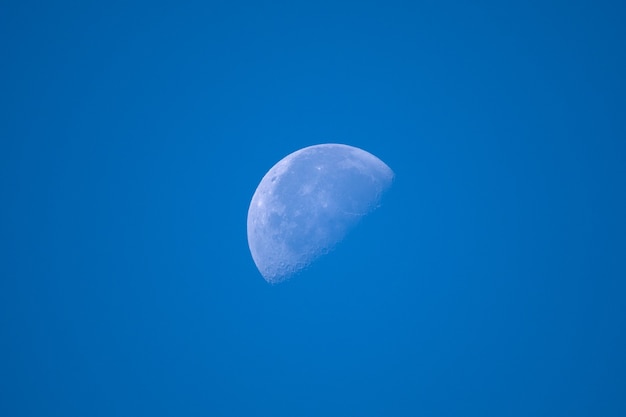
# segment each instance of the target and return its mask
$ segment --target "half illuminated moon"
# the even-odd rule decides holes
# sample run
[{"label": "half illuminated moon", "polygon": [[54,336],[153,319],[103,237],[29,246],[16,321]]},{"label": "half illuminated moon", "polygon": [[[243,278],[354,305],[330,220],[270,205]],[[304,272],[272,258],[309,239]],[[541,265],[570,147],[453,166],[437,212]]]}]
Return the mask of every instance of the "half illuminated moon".
[{"label": "half illuminated moon", "polygon": [[271,168],[263,178],[257,188],[250,203],[247,220],[247,234],[249,247],[255,264],[266,281],[273,283],[284,281],[310,265],[323,254],[327,253],[366,215],[378,207],[382,196],[392,183],[395,174],[388,166],[375,156],[359,148],[340,144],[322,144],[304,148],[288,155]]}]

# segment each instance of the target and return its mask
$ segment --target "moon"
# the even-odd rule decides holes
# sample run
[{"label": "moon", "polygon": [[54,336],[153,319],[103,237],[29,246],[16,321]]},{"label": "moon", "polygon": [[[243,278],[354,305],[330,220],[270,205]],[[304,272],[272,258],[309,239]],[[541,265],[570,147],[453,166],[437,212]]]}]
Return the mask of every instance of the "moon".
[{"label": "moon", "polygon": [[377,208],[385,191],[391,186],[395,175],[387,165],[375,156],[359,148],[341,144],[321,144],[304,148],[290,154],[274,165],[261,180],[253,196],[249,207],[247,221],[247,236],[251,255],[259,271],[266,281],[272,284],[282,282],[309,266],[320,257],[332,250],[363,217]]}]

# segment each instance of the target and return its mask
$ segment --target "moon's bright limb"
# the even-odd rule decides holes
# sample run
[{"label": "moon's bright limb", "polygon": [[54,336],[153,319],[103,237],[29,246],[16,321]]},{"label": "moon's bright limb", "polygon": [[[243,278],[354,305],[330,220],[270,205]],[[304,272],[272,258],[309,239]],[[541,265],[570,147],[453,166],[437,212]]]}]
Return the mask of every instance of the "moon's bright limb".
[{"label": "moon's bright limb", "polygon": [[277,283],[285,280],[309,265],[320,256],[332,249],[361,218],[376,208],[383,194],[391,185],[394,175],[393,171],[377,157],[359,148],[340,144],[322,144],[301,149],[285,157],[270,169],[257,187],[250,204],[247,221],[248,244],[254,261],[262,276],[270,283]]}]

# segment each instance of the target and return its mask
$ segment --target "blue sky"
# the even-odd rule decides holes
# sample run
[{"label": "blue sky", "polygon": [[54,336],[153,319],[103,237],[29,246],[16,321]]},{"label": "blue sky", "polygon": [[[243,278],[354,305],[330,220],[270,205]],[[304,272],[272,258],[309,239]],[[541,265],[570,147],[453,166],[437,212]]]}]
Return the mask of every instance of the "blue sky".
[{"label": "blue sky", "polygon": [[[620,2],[186,2],[50,2],[9,1],[0,6],[0,191],[0,415],[13,416],[244,416],[492,416],[626,416],[626,97],[626,10]],[[295,279],[277,286],[267,285],[254,266],[246,241],[246,210],[259,180],[276,161],[299,148],[325,142],[345,143],[374,153],[393,169],[397,179],[380,208],[361,223],[335,251]]]}]

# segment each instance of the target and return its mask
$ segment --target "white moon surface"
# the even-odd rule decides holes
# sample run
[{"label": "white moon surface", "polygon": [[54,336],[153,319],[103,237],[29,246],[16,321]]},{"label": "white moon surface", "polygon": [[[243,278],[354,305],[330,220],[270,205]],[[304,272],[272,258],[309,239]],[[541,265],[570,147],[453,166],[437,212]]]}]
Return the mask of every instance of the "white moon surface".
[{"label": "white moon surface", "polygon": [[394,173],[387,165],[375,156],[359,148],[341,144],[321,144],[304,148],[288,155],[273,166],[262,179],[253,196],[249,208],[247,220],[247,234],[249,247],[255,264],[266,281],[273,283],[284,281],[308,266],[321,256],[329,251],[346,236],[347,232],[366,215],[378,207],[383,194],[392,185]]}]

